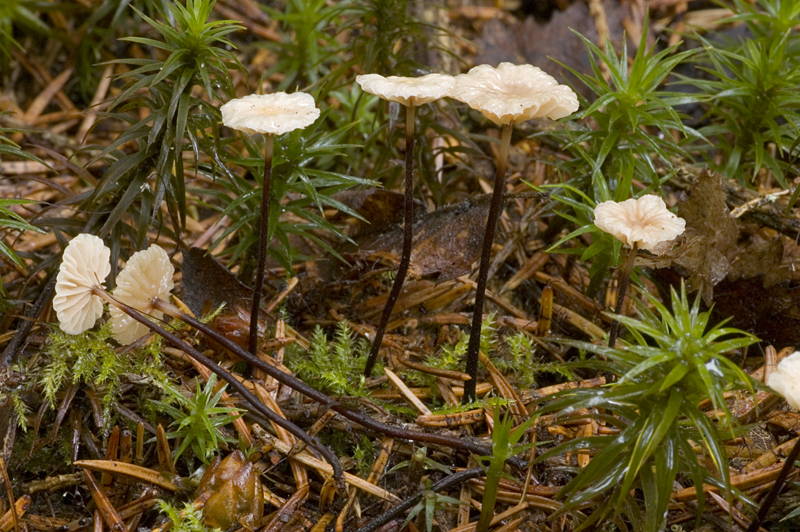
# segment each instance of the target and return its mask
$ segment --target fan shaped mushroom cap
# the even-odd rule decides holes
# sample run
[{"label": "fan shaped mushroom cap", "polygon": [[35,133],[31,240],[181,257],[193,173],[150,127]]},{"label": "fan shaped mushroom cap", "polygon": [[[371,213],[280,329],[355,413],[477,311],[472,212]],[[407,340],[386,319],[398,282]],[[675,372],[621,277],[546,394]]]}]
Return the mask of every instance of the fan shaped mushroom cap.
[{"label": "fan shaped mushroom cap", "polygon": [[[137,252],[132,255],[126,266],[117,277],[117,286],[113,294],[118,300],[142,313],[151,315],[157,318],[161,317],[163,313],[152,308],[152,300],[156,298],[167,300],[174,286],[173,277],[174,269],[166,252],[157,245],[153,244],[146,250]],[[136,321],[117,307],[111,306],[110,311],[113,335],[116,340],[125,346],[148,333],[149,329],[144,325]]]},{"label": "fan shaped mushroom cap", "polygon": [[456,76],[454,89],[449,93],[451,97],[465,103],[474,109],[481,111],[488,119],[499,125],[517,124],[534,118],[547,117],[553,119],[563,118],[577,111],[579,105],[577,97],[573,90],[565,85],[561,85],[552,77],[537,67],[530,65],[516,65],[504,62],[496,68],[486,65],[480,65],[473,68],[467,73]]},{"label": "fan shaped mushroom cap", "polygon": [[662,198],[648,194],[636,199],[629,199],[619,203],[612,201],[608,201],[598,204],[594,210],[595,218],[595,225],[602,230],[612,235],[626,245],[631,246],[636,243],[642,248],[658,255],[668,250],[668,243],[684,232],[685,226],[685,221],[668,210]]},{"label": "fan shaped mushroom cap", "polygon": [[102,298],[92,294],[92,287],[101,286],[110,272],[110,251],[99,237],[88,234],[80,234],[69,243],[64,251],[60,270],[57,276],[53,306],[62,331],[71,335],[79,334],[93,327],[97,319],[102,315],[103,309]]},{"label": "fan shaped mushroom cap", "polygon": [[767,380],[767,385],[776,391],[784,397],[789,405],[796,410],[800,410],[800,352],[797,351],[782,360],[777,366],[776,371],[770,374]]},{"label": "fan shaped mushroom cap", "polygon": [[256,95],[250,95],[229,101],[220,108],[224,125],[251,135],[256,133],[278,135],[309,126],[316,121],[320,114],[311,95],[304,93],[298,93],[288,94],[284,92],[272,93],[274,94]]},{"label": "fan shaped mushroom cap", "polygon": [[393,76],[385,77],[378,74],[369,74],[357,76],[356,80],[364,91],[377,96],[385,100],[396,102],[408,106],[422,105],[446,96],[453,88],[455,84],[455,77],[447,75],[434,73],[418,77],[407,77]]}]

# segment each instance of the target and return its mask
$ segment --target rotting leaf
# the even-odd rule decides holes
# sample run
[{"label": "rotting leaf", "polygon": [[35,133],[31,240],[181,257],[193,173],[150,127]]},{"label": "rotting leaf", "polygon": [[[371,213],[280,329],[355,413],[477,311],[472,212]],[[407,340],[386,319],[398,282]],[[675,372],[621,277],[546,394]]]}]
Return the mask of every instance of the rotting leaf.
[{"label": "rotting leaf", "polygon": [[730,318],[729,326],[746,330],[758,336],[761,340],[777,347],[789,346],[800,344],[800,286],[790,281],[782,281],[765,288],[765,274],[750,278],[742,278],[736,281],[724,280],[716,288],[714,294],[714,313],[717,319]]},{"label": "rotting leaf", "polygon": [[[457,205],[446,207],[424,215],[421,220],[415,223],[411,261],[412,267],[422,275],[430,275],[439,274],[436,282],[442,282],[456,278],[471,271],[472,264],[478,259],[489,208],[489,196],[485,195],[470,199]],[[399,256],[402,245],[403,227],[395,227],[391,230],[375,235],[370,235],[356,241],[360,252],[387,252]]]},{"label": "rotting leaf", "polygon": [[780,237],[770,241],[750,244],[733,264],[731,270],[727,276],[728,281],[734,282],[743,278],[747,279],[763,275],[763,287],[767,288],[785,279],[787,271],[779,268],[783,256],[784,246]]},{"label": "rotting leaf", "polygon": [[725,193],[722,188],[722,177],[718,174],[705,170],[692,182],[689,198],[679,205],[679,214],[686,222],[686,230],[683,243],[674,254],[673,263],[686,269],[689,273],[686,283],[689,291],[700,290],[705,302],[709,305],[713,297],[713,287],[725,278],[738,251],[736,244],[739,234],[739,230],[727,207]]},{"label": "rotting leaf", "polygon": [[224,303],[231,309],[244,302],[246,306],[252,297],[252,289],[242,283],[223,265],[203,249],[194,247],[185,252],[182,266],[183,276],[182,288],[183,292],[183,300],[192,312],[198,316],[202,315],[206,302],[210,301],[214,308]]},{"label": "rotting leaf", "polygon": [[[402,194],[378,188],[372,188],[363,190],[347,190],[335,194],[333,198],[354,211],[365,219],[369,224],[362,229],[362,233],[369,233],[399,224],[404,222],[404,204],[405,198]],[[414,222],[425,216],[427,208],[424,202],[414,199]]]}]

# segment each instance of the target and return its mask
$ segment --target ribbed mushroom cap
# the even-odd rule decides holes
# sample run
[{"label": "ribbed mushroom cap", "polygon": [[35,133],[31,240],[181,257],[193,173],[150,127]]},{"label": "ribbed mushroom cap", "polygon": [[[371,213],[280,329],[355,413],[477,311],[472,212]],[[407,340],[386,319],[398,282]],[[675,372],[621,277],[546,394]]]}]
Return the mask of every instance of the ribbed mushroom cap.
[{"label": "ribbed mushroom cap", "polygon": [[[147,250],[135,252],[117,278],[117,286],[114,292],[115,298],[142,313],[151,315],[158,319],[162,316],[162,312],[153,309],[152,302],[156,297],[162,300],[168,300],[170,293],[174,286],[173,277],[174,269],[166,252],[157,245],[153,244]],[[124,345],[129,344],[148,333],[149,329],[116,307],[111,306],[110,311],[113,335],[116,340]]]},{"label": "ribbed mushroom cap", "polygon": [[642,248],[657,254],[661,254],[668,250],[670,242],[683,233],[685,226],[685,221],[668,210],[662,198],[648,194],[636,199],[629,199],[619,203],[612,201],[608,201],[598,204],[594,210],[595,218],[595,225],[602,230],[612,235],[626,245],[631,246],[636,243]]},{"label": "ribbed mushroom cap", "polygon": [[573,90],[567,86],[561,85],[552,77],[537,67],[530,65],[516,65],[504,62],[496,68],[486,65],[480,65],[473,68],[467,73],[456,76],[454,89],[449,93],[451,97],[467,104],[472,108],[480,111],[490,120],[499,125],[517,124],[534,118],[547,117],[551,119],[563,118],[577,111],[579,105],[577,97]]},{"label": "ribbed mushroom cap", "polygon": [[57,278],[53,306],[62,331],[68,334],[79,334],[93,327],[97,319],[102,315],[103,309],[102,298],[92,294],[92,287],[101,286],[110,272],[110,251],[99,237],[88,234],[80,234],[69,243],[63,254],[62,263]]},{"label": "ribbed mushroom cap", "polygon": [[408,106],[418,106],[434,101],[447,95],[455,85],[455,77],[436,73],[417,77],[407,77],[393,76],[385,77],[378,74],[369,74],[357,76],[356,80],[364,91],[377,96],[385,100],[396,102]]},{"label": "ribbed mushroom cap", "polygon": [[784,397],[789,405],[796,410],[800,410],[800,352],[796,352],[783,359],[777,366],[776,371],[770,374],[767,380],[767,385],[776,391]]},{"label": "ribbed mushroom cap", "polygon": [[316,121],[320,114],[311,95],[304,93],[297,93],[289,94],[282,92],[272,94],[258,95],[250,95],[229,101],[220,108],[224,125],[248,134],[269,134],[278,135],[309,126]]}]

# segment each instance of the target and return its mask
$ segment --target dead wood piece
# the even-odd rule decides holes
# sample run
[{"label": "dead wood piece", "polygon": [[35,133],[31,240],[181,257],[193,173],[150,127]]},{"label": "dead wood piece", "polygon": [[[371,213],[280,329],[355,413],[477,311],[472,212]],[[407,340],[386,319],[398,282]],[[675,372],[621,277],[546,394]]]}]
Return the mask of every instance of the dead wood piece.
[{"label": "dead wood piece", "polygon": [[32,500],[29,495],[25,495],[17,499],[12,508],[9,509],[0,519],[0,532],[10,532],[17,522],[18,519],[22,517],[29,508]]},{"label": "dead wood piece", "polygon": [[472,424],[484,421],[484,408],[473,410],[452,414],[435,415],[433,414],[418,416],[416,420],[417,425],[429,427],[444,427],[448,428],[452,427]]},{"label": "dead wood piece", "polygon": [[96,505],[99,513],[105,523],[112,532],[128,532],[127,526],[116,510],[111,502],[102,490],[102,489],[88,469],[84,469],[84,477],[89,489],[91,495]]},{"label": "dead wood piece", "polygon": [[116,461],[100,460],[82,460],[74,462],[74,465],[89,470],[97,471],[102,473],[107,472],[116,475],[123,475],[134,479],[152,484],[171,491],[179,491],[181,488],[177,485],[164,478],[160,473],[151,469],[136,465]]},{"label": "dead wood piece", "polygon": [[[731,484],[739,490],[743,490],[772,483],[778,477],[783,463],[778,463],[763,469],[744,474],[730,477]],[[681,502],[696,500],[697,494],[695,487],[681,489],[674,494],[675,498]],[[717,488],[709,485],[703,485],[703,492],[714,491],[718,491]]]}]

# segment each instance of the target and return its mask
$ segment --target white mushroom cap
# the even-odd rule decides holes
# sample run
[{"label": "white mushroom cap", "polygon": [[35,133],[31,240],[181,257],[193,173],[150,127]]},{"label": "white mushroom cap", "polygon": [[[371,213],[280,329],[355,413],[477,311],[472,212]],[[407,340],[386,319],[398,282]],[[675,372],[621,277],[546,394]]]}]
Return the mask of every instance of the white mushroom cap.
[{"label": "white mushroom cap", "polygon": [[595,218],[595,225],[602,230],[612,235],[626,245],[631,246],[636,242],[642,248],[659,255],[668,250],[668,243],[684,232],[685,226],[685,221],[668,210],[662,198],[649,194],[636,199],[629,199],[619,203],[612,201],[603,202],[597,205],[594,210]]},{"label": "white mushroom cap", "polygon": [[277,135],[304,128],[315,122],[320,115],[320,111],[316,106],[312,96],[305,93],[298,93],[288,94],[284,92],[262,95],[250,95],[229,101],[220,108],[224,125],[251,135],[256,133]]},{"label": "white mushroom cap", "polygon": [[447,75],[434,73],[418,77],[406,77],[392,76],[386,77],[376,74],[358,75],[356,80],[364,91],[377,96],[385,100],[396,102],[408,106],[416,106],[428,103],[448,95],[455,85],[455,77]]},{"label": "white mushroom cap", "polygon": [[451,97],[465,103],[474,109],[481,111],[488,119],[499,125],[517,124],[534,118],[547,117],[554,120],[568,116],[576,111],[579,106],[577,96],[569,86],[561,85],[552,77],[537,67],[530,65],[516,65],[504,62],[496,68],[486,65],[480,65],[473,68],[466,74],[456,75],[454,88],[450,93]]},{"label": "white mushroom cap", "polygon": [[79,334],[93,327],[97,319],[102,315],[103,309],[102,298],[92,294],[92,287],[101,286],[110,272],[110,251],[99,237],[88,234],[80,234],[71,241],[64,251],[60,270],[57,276],[53,305],[62,331],[68,334]]},{"label": "white mushroom cap", "polygon": [[[153,299],[168,300],[170,292],[174,286],[173,277],[174,269],[166,252],[157,245],[153,244],[146,250],[134,253],[124,268],[117,277],[117,285],[113,295],[120,301],[144,314],[149,314],[159,319],[164,313],[153,309],[152,304]],[[144,325],[136,321],[123,311],[112,305],[110,311],[113,335],[116,340],[125,346],[148,333],[149,329]]]},{"label": "white mushroom cap", "polygon": [[800,352],[796,352],[783,359],[777,366],[776,370],[769,375],[767,381],[767,385],[784,397],[789,405],[796,410],[800,410]]}]

